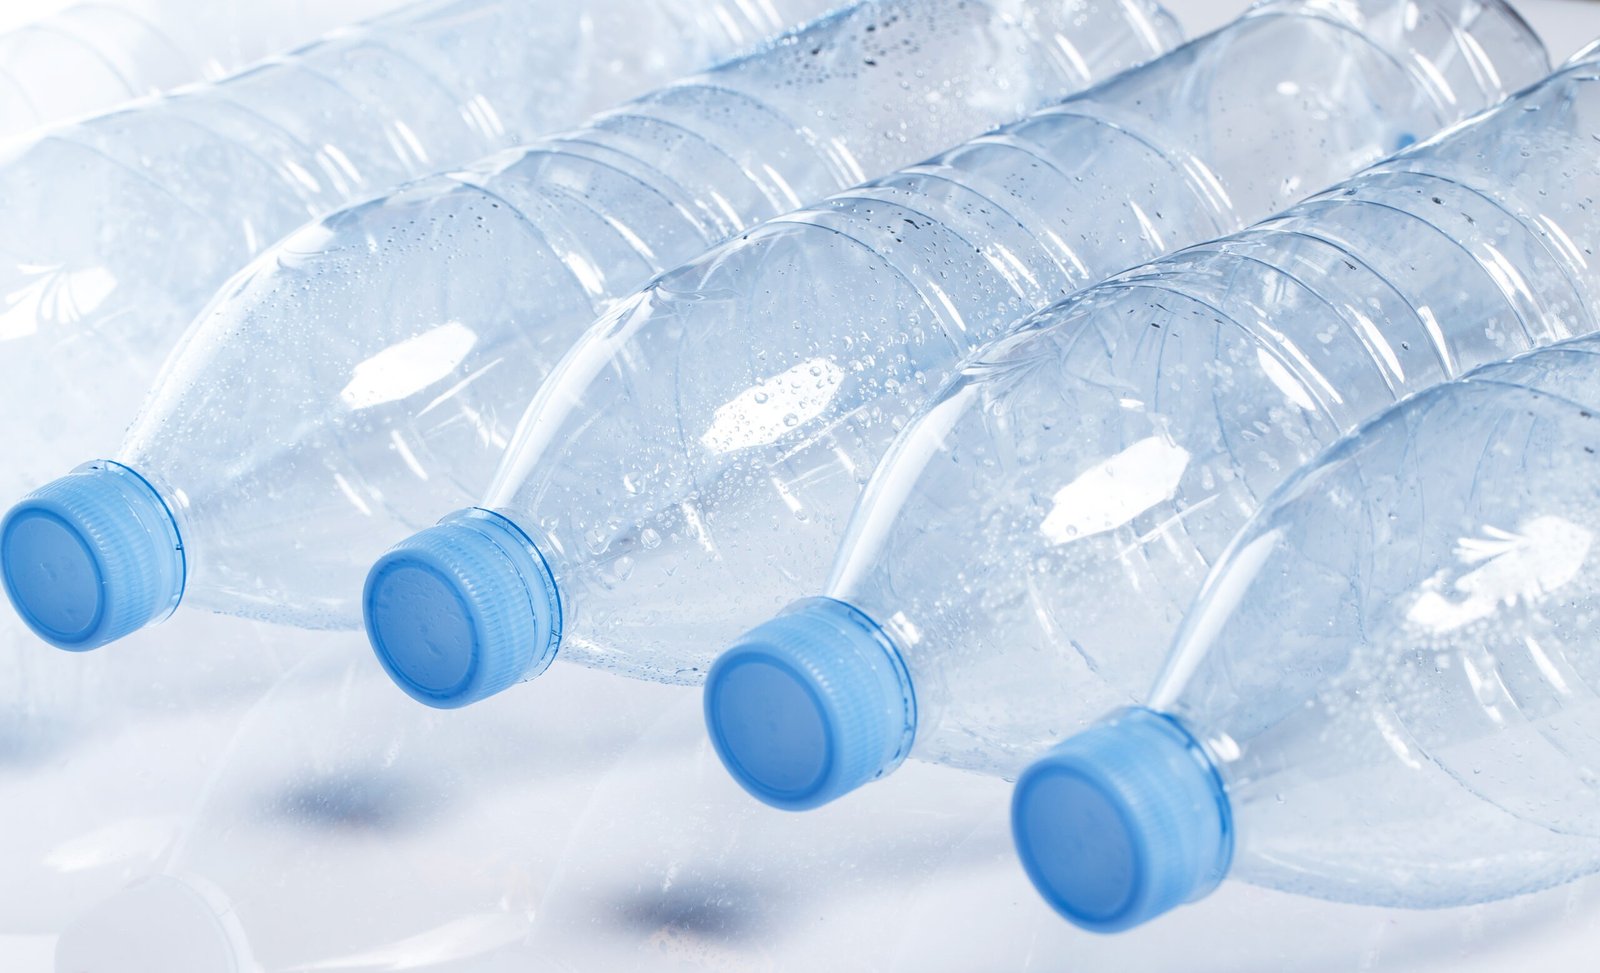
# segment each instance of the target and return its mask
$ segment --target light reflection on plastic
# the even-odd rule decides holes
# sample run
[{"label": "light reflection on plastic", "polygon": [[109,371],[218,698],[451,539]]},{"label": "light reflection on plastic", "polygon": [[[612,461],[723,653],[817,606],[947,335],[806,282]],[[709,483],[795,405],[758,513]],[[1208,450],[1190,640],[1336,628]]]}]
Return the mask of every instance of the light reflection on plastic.
[{"label": "light reflection on plastic", "polygon": [[18,268],[21,273],[35,278],[23,286],[4,295],[4,309],[0,311],[0,341],[24,338],[37,333],[41,322],[72,323],[95,311],[116,288],[116,278],[104,267],[92,267],[77,271],[67,271],[58,266],[27,266]]},{"label": "light reflection on plastic", "polygon": [[1152,436],[1135,443],[1119,453],[1089,468],[1054,494],[1051,508],[1039,528],[1052,543],[1061,544],[1083,537],[1116,529],[1157,504],[1173,496],[1190,459],[1188,451],[1162,436]]},{"label": "light reflection on plastic", "polygon": [[844,372],[828,359],[814,358],[796,365],[744,391],[716,409],[709,427],[700,438],[701,444],[710,451],[722,453],[775,442],[789,431],[819,416],[835,396],[844,379]]},{"label": "light reflection on plastic", "polygon": [[386,348],[352,368],[351,381],[339,393],[340,400],[352,410],[359,410],[406,398],[450,376],[465,359],[478,341],[476,333],[459,322],[452,321]]},{"label": "light reflection on plastic", "polygon": [[1513,532],[1486,525],[1480,537],[1460,538],[1455,551],[1460,566],[1477,566],[1459,573],[1445,567],[1423,582],[1417,597],[1407,612],[1408,622],[1436,633],[1450,632],[1490,616],[1500,607],[1533,602],[1573,581],[1581,571],[1593,541],[1592,532],[1559,516],[1547,515],[1528,520]]}]

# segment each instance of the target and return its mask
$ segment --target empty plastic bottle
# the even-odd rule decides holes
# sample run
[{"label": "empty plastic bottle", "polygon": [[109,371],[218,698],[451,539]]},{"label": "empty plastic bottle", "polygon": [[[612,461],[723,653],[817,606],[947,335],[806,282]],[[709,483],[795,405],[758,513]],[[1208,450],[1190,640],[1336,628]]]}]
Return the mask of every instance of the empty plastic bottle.
[{"label": "empty plastic bottle", "polygon": [[900,436],[867,487],[823,593],[742,637],[707,681],[708,718],[725,763],[756,795],[781,806],[814,806],[887,772],[912,750],[930,759],[1006,774],[1099,712],[1141,698],[1206,570],[1264,496],[1317,450],[1399,398],[1482,362],[1595,328],[1600,279],[1586,253],[1599,246],[1600,90],[1594,61],[1585,59],[1477,118],[1247,231],[1178,253],[1079,293],[980,353]]},{"label": "empty plastic bottle", "polygon": [[39,126],[110,108],[124,101],[157,93],[188,82],[215,80],[254,61],[303,42],[337,26],[399,6],[399,0],[337,0],[333,2],[201,2],[197,0],[116,0],[75,4],[36,21],[0,33],[0,139],[17,136]]},{"label": "empty plastic bottle", "polygon": [[1225,876],[1325,898],[1404,907],[1451,906],[1520,894],[1600,870],[1600,730],[1600,660],[1591,637],[1600,609],[1600,514],[1593,488],[1600,462],[1600,340],[1592,337],[1484,368],[1407,400],[1322,454],[1263,504],[1210,574],[1144,707],[1128,709],[1065,741],[1023,773],[1015,792],[1013,830],[1029,875],[1052,905],[1078,924],[1104,932],[1127,928],[1208,893]]},{"label": "empty plastic bottle", "polygon": [[[747,43],[780,25],[779,15],[824,10],[829,0],[787,0],[783,3],[603,2],[552,5],[509,1],[431,4],[358,28],[224,82],[67,128],[24,146],[0,171],[3,249],[27,284],[7,280],[0,315],[0,412],[8,417],[0,490],[18,495],[72,457],[101,453],[148,384],[179,325],[216,280],[269,238],[328,205],[438,164],[462,160],[551,123],[565,122],[647,82]],[[257,643],[198,625],[173,634],[211,647],[199,667],[151,669],[109,683],[103,667],[64,667],[22,658],[38,644],[10,614],[0,622],[0,670],[7,675],[0,713],[7,776],[26,787],[27,766],[91,729],[115,734],[156,696],[175,704],[191,697],[175,688],[181,680],[196,679],[229,653],[265,655]],[[37,883],[37,902],[53,901],[56,885],[81,893],[86,871]],[[19,884],[32,874],[33,859],[7,873]],[[256,660],[234,660],[242,680]],[[0,923],[9,923],[10,907],[0,900]],[[230,680],[223,677],[210,686],[221,695]],[[43,790],[35,809],[50,815]]]},{"label": "empty plastic bottle", "polygon": [[539,392],[482,503],[401,544],[375,567],[368,585],[368,624],[378,654],[402,686],[427,703],[460,706],[540,673],[556,655],[644,678],[697,684],[719,648],[740,631],[826,580],[826,566],[866,475],[901,424],[964,353],[1026,313],[1136,261],[1243,224],[1346,174],[1500,96],[1508,83],[1543,76],[1544,54],[1523,25],[1497,3],[1377,1],[1345,6],[1273,2],[1164,59],[945,154],[760,227],[659,280],[594,325]]},{"label": "empty plastic bottle", "polygon": [[831,0],[449,0],[401,10],[228,78],[58,129],[11,147],[0,171],[0,415],[28,418],[8,426],[8,467],[33,487],[45,471],[31,465],[68,432],[81,444],[76,456],[103,455],[114,443],[178,337],[215,290],[253,255],[312,217],[417,176],[467,162],[578,120],[629,95],[754,43],[795,15],[827,9]]},{"label": "empty plastic bottle", "polygon": [[1160,51],[1174,34],[1166,14],[1140,0],[1017,0],[987,4],[961,0],[885,1],[844,9],[752,54],[629,103],[577,130],[341,212],[288,238],[232,282],[187,336],[113,463],[96,464],[40,490],[6,521],[8,579],[29,623],[60,645],[91,648],[165,616],[178,603],[318,627],[359,627],[362,577],[386,547],[481,492],[540,379],[609,302],[743,227],[982,130]]},{"label": "empty plastic bottle", "polygon": [[[540,3],[511,0],[422,6],[361,27],[223,82],[72,126],[20,147],[0,169],[0,198],[7,217],[0,229],[0,375],[7,450],[0,490],[17,496],[70,458],[104,452],[146,388],[172,341],[219,279],[271,238],[341,201],[441,165],[454,164],[583,114],[777,30],[788,16],[826,10],[830,0]],[[250,627],[185,624],[166,639],[200,649],[184,667],[156,665],[156,647],[145,645],[123,666],[56,665],[37,658],[38,643],[10,613],[0,623],[0,791],[10,805],[29,808],[30,821],[7,832],[16,844],[0,884],[0,930],[56,932],[67,903],[81,906],[158,862],[195,790],[184,783],[204,767],[194,746],[169,763],[145,755],[137,777],[112,793],[93,787],[92,756],[138,736],[156,708],[202,706],[256,685],[272,654]],[[253,5],[268,20],[293,12],[282,4]],[[204,24],[227,5],[200,4]],[[204,682],[206,699],[187,691]]]}]

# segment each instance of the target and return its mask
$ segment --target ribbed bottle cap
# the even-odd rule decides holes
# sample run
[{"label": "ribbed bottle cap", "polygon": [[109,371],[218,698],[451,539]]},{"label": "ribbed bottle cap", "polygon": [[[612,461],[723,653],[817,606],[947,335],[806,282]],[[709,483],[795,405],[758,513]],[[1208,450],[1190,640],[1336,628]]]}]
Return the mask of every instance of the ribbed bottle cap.
[{"label": "ribbed bottle cap", "polygon": [[380,558],[368,574],[363,601],[367,633],[381,664],[396,683],[417,701],[440,708],[461,707],[483,699],[544,671],[555,657],[561,634],[560,600],[550,568],[526,534],[506,517],[476,508],[450,515],[438,525],[411,536]]},{"label": "ribbed bottle cap", "polygon": [[6,591],[21,617],[41,638],[61,648],[77,651],[98,648],[168,616],[182,597],[185,579],[184,553],[175,518],[155,489],[134,470],[111,461],[89,463],[35,491],[12,508],[0,525],[0,555]]},{"label": "ribbed bottle cap", "polygon": [[1115,932],[1136,926],[1214,889],[1226,872],[1232,859],[1233,839],[1230,804],[1218,774],[1200,746],[1176,721],[1147,709],[1130,709],[1063,742],[1027,769],[1018,780],[1013,797],[1012,828],[1017,850],[1029,878],[1049,903],[1073,923],[1095,932]]},{"label": "ribbed bottle cap", "polygon": [[718,659],[708,673],[704,698],[705,717],[713,744],[726,768],[747,791],[767,804],[789,811],[818,807],[894,769],[905,758],[915,732],[915,699],[908,673],[896,647],[870,618],[847,604],[826,597],[800,600],[779,616],[747,633]]}]

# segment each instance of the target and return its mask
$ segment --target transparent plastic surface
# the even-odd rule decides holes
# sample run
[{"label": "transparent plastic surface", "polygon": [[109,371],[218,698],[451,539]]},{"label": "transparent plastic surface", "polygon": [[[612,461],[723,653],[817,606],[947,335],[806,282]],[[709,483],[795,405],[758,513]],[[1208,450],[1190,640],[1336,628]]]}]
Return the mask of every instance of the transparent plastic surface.
[{"label": "transparent plastic surface", "polygon": [[[657,281],[596,324],[541,390],[481,505],[509,515],[533,537],[555,573],[563,612],[562,657],[648,678],[697,683],[729,638],[824,582],[828,562],[868,473],[906,419],[965,354],[1024,315],[1118,269],[1259,218],[1313,186],[1331,181],[1499,96],[1499,85],[1543,73],[1538,43],[1500,7],[1469,3],[1382,3],[1345,6],[1270,4],[1171,55],[948,153],[762,226]],[[1405,66],[1429,63],[1454,85],[1447,98]]]},{"label": "transparent plastic surface", "polygon": [[1483,369],[1409,399],[1322,454],[1265,503],[1213,570],[1151,695],[1151,704],[1177,716],[1205,742],[1227,785],[1240,838],[1233,874],[1269,886],[1342,900],[1402,906],[1446,906],[1524,893],[1599,869],[1600,670],[1590,637],[1600,606],[1600,519],[1592,491],[1600,448],[1600,342],[1591,337]]},{"label": "transparent plastic surface", "polygon": [[241,0],[207,3],[190,0],[115,0],[74,4],[34,22],[0,33],[0,139],[15,137],[36,127],[115,107],[120,103],[192,82],[213,81],[252,62],[309,40],[332,28],[400,6],[400,0],[348,0],[262,4]]},{"label": "transparent plastic surface", "polygon": [[222,283],[254,254],[309,219],[410,178],[460,164],[582,118],[618,100],[749,45],[783,23],[780,14],[827,9],[827,0],[707,3],[702,0],[556,0],[452,0],[413,7],[345,31],[221,81],[89,119],[10,146],[0,172],[0,377],[0,413],[29,419],[15,424],[8,463],[32,483],[54,442],[67,433],[92,454],[108,451],[183,329]]},{"label": "transparent plastic surface", "polygon": [[[60,941],[57,968],[64,973],[173,973],[173,955],[225,959],[267,973],[292,969],[466,971],[671,969],[685,971],[862,969],[919,971],[1116,969],[1140,973],[1201,969],[1276,973],[1359,968],[1384,973],[1447,971],[1463,961],[1520,956],[1530,944],[1593,927],[1597,914],[1594,882],[1481,908],[1409,915],[1319,902],[1235,883],[1146,933],[1098,939],[1062,923],[1031,895],[1012,855],[1003,817],[1004,783],[915,763],[858,799],[798,818],[754,804],[729,782],[705,747],[694,694],[565,666],[552,671],[550,708],[505,698],[466,712],[439,714],[414,706],[376,678],[369,661],[331,665],[324,677],[298,673],[247,731],[166,876],[86,909]],[[573,723],[595,731],[592,745],[572,748]]]},{"label": "transparent plastic surface", "polygon": [[[71,126],[17,147],[0,173],[6,216],[3,249],[13,261],[0,318],[0,413],[5,414],[7,455],[0,490],[14,497],[74,456],[103,450],[146,386],[201,293],[271,234],[331,204],[427,166],[461,158],[512,137],[507,125],[539,129],[741,44],[778,27],[779,5],[740,5],[736,12],[705,5],[589,5],[590,19],[568,23],[536,17],[538,4],[434,2],[355,29],[221,83]],[[97,708],[76,697],[68,667],[23,658],[39,646],[9,614],[0,625],[9,680],[4,719],[19,738],[51,733],[50,724]],[[269,42],[311,20],[359,13],[356,1],[321,5],[299,21],[280,5],[196,5],[172,45],[197,45],[223,24],[250,25],[250,43]],[[606,29],[609,59],[585,48],[555,61],[540,55],[541,44],[567,51],[586,30]],[[134,4],[84,6],[82,16],[114,18],[147,8]],[[644,29],[652,10],[675,32]],[[154,2],[149,8],[175,19],[179,4]],[[503,97],[496,71],[506,76],[506,88],[538,87]],[[624,15],[643,31],[610,30]],[[562,90],[566,98],[539,105],[548,90]],[[548,88],[533,85],[549,68]],[[53,38],[67,28],[38,28]],[[630,44],[657,51],[643,57]],[[45,666],[62,675],[44,680]]]},{"label": "transparent plastic surface", "polygon": [[919,709],[917,752],[928,758],[1003,773],[1102,712],[1141,698],[1206,571],[1262,497],[1322,447],[1401,396],[1480,363],[1592,329],[1600,285],[1587,256],[1600,234],[1591,199],[1600,181],[1592,145],[1600,124],[1600,93],[1593,64],[1577,63],[1486,114],[1243,233],[1182,252],[1084,291],[977,356],[897,440],[857,510],[825,593],[855,605],[896,637],[915,684]]},{"label": "transparent plastic surface", "polygon": [[[562,18],[528,2],[432,3],[359,27],[228,80],[78,124],[16,147],[0,172],[4,207],[0,355],[8,451],[0,490],[14,497],[72,458],[106,451],[179,331],[220,279],[273,236],[338,202],[439,165],[456,163],[554,124],[566,123],[651,83],[739,48],[782,26],[782,16],[826,9],[825,0],[724,5],[696,2],[556,4]],[[11,804],[32,808],[29,825],[7,831],[18,847],[0,884],[0,928],[40,932],[56,930],[64,914],[158,862],[204,767],[199,747],[165,747],[140,757],[145,769],[110,791],[94,787],[105,766],[92,758],[169,708],[201,710],[261,689],[281,661],[285,646],[251,626],[195,619],[131,646],[127,662],[53,658],[9,611],[0,622],[0,774]],[[174,46],[200,41],[240,9],[203,4]],[[251,43],[291,30],[286,7],[252,5]],[[350,4],[318,4],[318,16],[335,17]]]},{"label": "transparent plastic surface", "polygon": [[[485,706],[463,714],[441,714],[415,707],[382,678],[352,635],[342,649],[310,659],[260,703],[241,729],[198,814],[158,878],[89,908],[59,939],[57,969],[76,972],[124,970],[124,957],[223,957],[241,969],[280,971],[314,969],[527,970],[530,955],[521,948],[538,916],[542,898],[607,770],[625,755],[640,763],[670,762],[686,735],[657,733],[662,715],[687,700],[667,687],[643,686],[588,672],[566,681],[560,699],[545,707]],[[541,744],[578,731],[587,740],[583,747]]]},{"label": "transparent plastic surface", "polygon": [[[0,633],[0,795],[10,815],[0,835],[0,855],[8,864],[0,873],[0,934],[54,934],[86,906],[158,868],[182,832],[244,709],[288,670],[301,653],[323,648],[300,634],[201,615],[176,621],[157,637],[131,639],[126,652],[93,656],[49,651],[12,621]],[[191,648],[177,666],[174,644]]]},{"label": "transparent plastic surface", "polygon": [[915,2],[866,3],[838,12],[749,55],[603,114],[584,127],[335,214],[290,236],[228,285],[187,336],[118,454],[157,485],[177,512],[190,568],[185,604],[315,627],[359,625],[362,577],[387,546],[481,494],[526,402],[563,351],[615,299],[744,227],[1010,118],[1162,50],[1172,32],[1164,13],[1137,1]]}]

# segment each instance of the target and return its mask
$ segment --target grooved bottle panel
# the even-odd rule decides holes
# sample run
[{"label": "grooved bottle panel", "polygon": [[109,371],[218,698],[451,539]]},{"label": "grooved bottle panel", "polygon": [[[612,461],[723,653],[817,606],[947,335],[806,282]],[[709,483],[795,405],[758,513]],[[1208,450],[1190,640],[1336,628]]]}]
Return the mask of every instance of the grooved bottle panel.
[{"label": "grooved bottle panel", "polygon": [[1325,450],[1268,499],[1215,566],[1149,698],[1205,741],[1227,790],[1240,838],[1233,873],[1245,880],[1334,899],[1413,907],[1439,907],[1508,896],[1572,879],[1600,867],[1600,830],[1595,829],[1600,671],[1587,636],[1600,609],[1593,482],[1600,448],[1596,340],[1591,336],[1483,368],[1409,398]]},{"label": "grooved bottle panel", "polygon": [[279,54],[330,29],[400,6],[397,0],[288,0],[264,5],[238,0],[196,4],[175,0],[90,0],[69,6],[41,20],[0,33],[0,138],[21,135],[36,127],[108,110],[130,99],[157,94],[185,84],[216,80],[263,57]]},{"label": "grooved bottle panel", "polygon": [[[507,511],[551,548],[563,591],[565,657],[655,678],[697,679],[711,652],[788,600],[827,585],[826,567],[873,465],[961,359],[1038,310],[1111,273],[1244,225],[1502,95],[1500,85],[1542,74],[1544,58],[1532,36],[1476,2],[1430,4],[1408,19],[1382,0],[1337,9],[1289,3],[1263,5],[1213,35],[929,159],[769,221],[667,274],[611,310],[576,346],[535,401],[481,505]],[[1243,253],[1232,258],[1238,301],[1262,304],[1280,290],[1304,307],[1317,302]],[[1216,349],[1199,340],[1182,349],[1185,367],[1209,368]],[[1474,75],[1490,48],[1501,53],[1499,83]],[[937,570],[948,560],[929,554],[912,566]],[[697,592],[719,592],[714,613]],[[1182,605],[1154,613],[1170,621]]]},{"label": "grooved bottle panel", "polygon": [[12,97],[0,115],[0,135],[12,136],[30,128],[201,78],[203,61],[176,47],[156,27],[134,11],[110,5],[79,4],[39,22],[0,33],[0,76]]},{"label": "grooved bottle panel", "polygon": [[[756,41],[774,16],[803,16],[825,8],[827,0],[791,0],[757,7],[607,0],[579,4],[495,0],[452,0],[419,5],[343,31],[218,83],[196,87],[53,130],[42,138],[14,144],[0,165],[0,201],[8,215],[0,231],[0,335],[5,342],[6,398],[23,410],[56,420],[23,431],[42,446],[63,441],[64,428],[88,455],[103,455],[178,335],[231,272],[305,220],[424,173],[457,166],[556,126],[574,124],[594,111]],[[643,45],[654,51],[639,60],[591,58],[600,45],[619,55]],[[38,365],[56,361],[73,363],[65,379]]]},{"label": "grooved bottle panel", "polygon": [[[386,545],[481,495],[525,408],[573,340],[631,291],[732,234],[860,179],[862,166],[910,163],[941,148],[954,132],[971,136],[1083,85],[1083,72],[1062,60],[1062,45],[1103,44],[1089,71],[1106,75],[1149,55],[1168,39],[1165,17],[1139,3],[1068,4],[1081,22],[1054,0],[993,5],[960,0],[865,3],[841,10],[742,57],[619,106],[576,128],[409,186],[306,227],[260,258],[202,315],[118,454],[180,498],[191,570],[188,604],[322,627],[355,623],[362,576]],[[268,385],[253,381],[264,361],[280,357],[296,364]],[[612,437],[605,450],[631,447]]]},{"label": "grooved bottle panel", "polygon": [[[1018,333],[982,351],[897,439],[858,507],[826,593],[855,605],[903,638],[923,715],[918,745],[937,758],[1001,769],[1101,710],[1139,700],[1209,569],[1228,550],[1240,526],[1302,463],[1397,400],[1481,364],[1594,329],[1595,183],[1593,65],[1580,62],[1475,119],[1247,230],[1128,271],[1031,318]],[[997,706],[975,687],[999,684],[1022,692],[1029,678],[1075,688],[1069,705]]]}]

